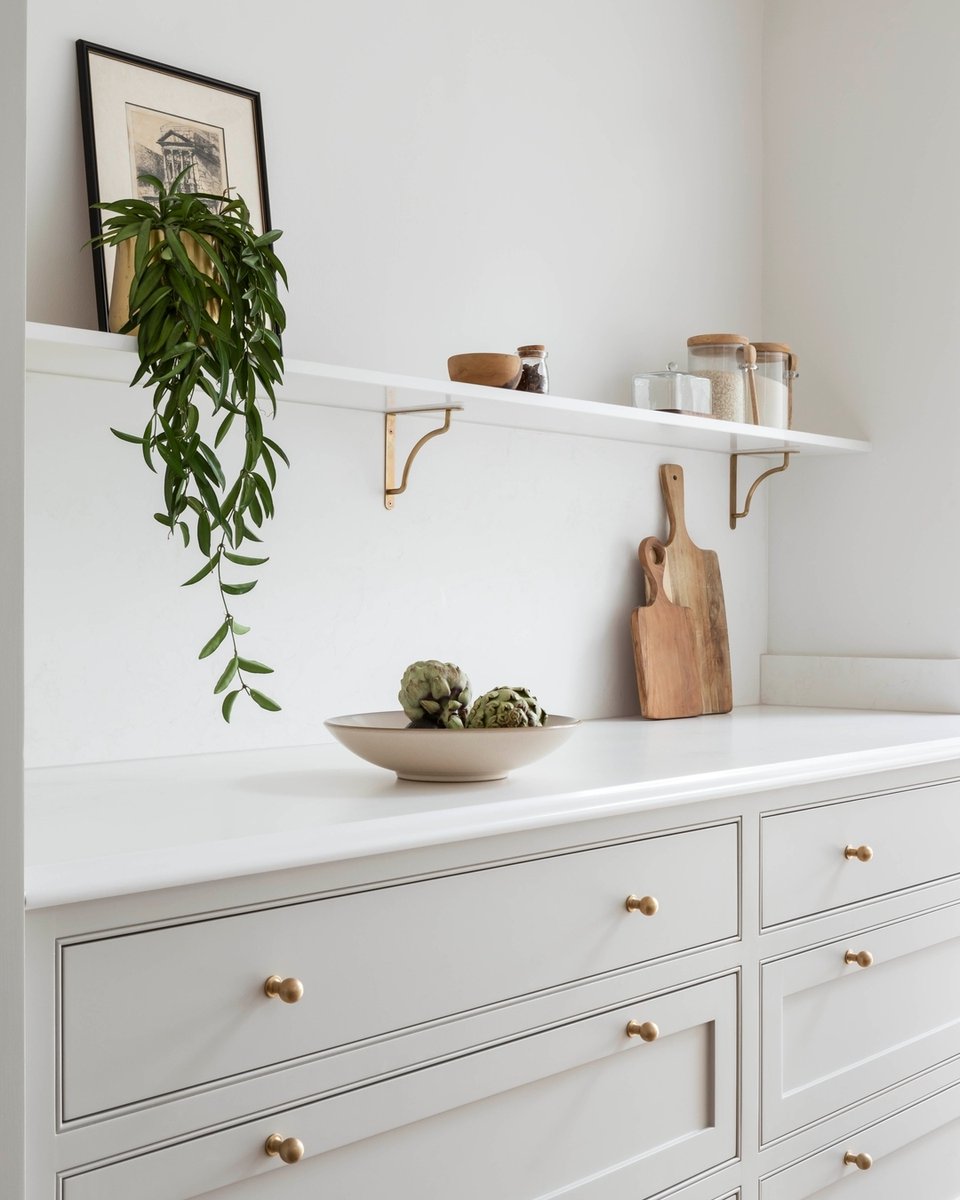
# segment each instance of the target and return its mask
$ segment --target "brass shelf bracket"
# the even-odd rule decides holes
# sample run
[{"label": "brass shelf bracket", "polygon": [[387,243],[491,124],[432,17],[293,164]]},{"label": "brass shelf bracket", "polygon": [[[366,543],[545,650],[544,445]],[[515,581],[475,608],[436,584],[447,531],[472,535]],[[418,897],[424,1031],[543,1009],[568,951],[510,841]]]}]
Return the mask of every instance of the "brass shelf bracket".
[{"label": "brass shelf bracket", "polygon": [[738,461],[739,457],[762,456],[769,456],[771,451],[747,451],[732,454],[730,458],[730,481],[729,514],[731,530],[735,530],[738,521],[748,516],[753,497],[760,484],[772,475],[786,471],[790,462],[790,458],[796,451],[782,452],[783,464],[771,468],[760,474],[754,481],[747,492],[743,510],[738,512],[737,505],[738,483]]},{"label": "brass shelf bracket", "polygon": [[[395,497],[402,494],[407,488],[411,466],[418,453],[428,441],[445,433],[450,429],[452,412],[462,410],[464,406],[457,404],[407,408],[386,412],[384,428],[384,507],[389,510],[393,509]],[[444,421],[442,426],[429,431],[416,442],[408,455],[402,471],[400,484],[396,485],[396,451],[395,446],[397,417],[410,413],[432,413],[444,412]],[[387,389],[388,404],[393,402],[393,389]]]}]

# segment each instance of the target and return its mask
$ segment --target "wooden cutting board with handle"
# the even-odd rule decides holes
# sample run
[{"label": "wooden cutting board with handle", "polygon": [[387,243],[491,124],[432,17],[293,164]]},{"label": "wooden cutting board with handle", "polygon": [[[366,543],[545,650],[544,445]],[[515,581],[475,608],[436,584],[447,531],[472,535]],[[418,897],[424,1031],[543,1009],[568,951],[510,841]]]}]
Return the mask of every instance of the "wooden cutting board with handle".
[{"label": "wooden cutting board with handle", "polygon": [[644,717],[658,719],[698,716],[702,711],[701,687],[698,668],[696,636],[692,614],[689,609],[671,602],[663,586],[665,556],[664,545],[656,537],[647,537],[640,545],[638,552],[645,576],[648,604],[632,612],[632,633],[641,712]]},{"label": "wooden cutting board with handle", "polygon": [[691,539],[685,524],[683,469],[675,464],[661,464],[660,480],[669,522],[669,535],[663,544],[666,556],[665,585],[668,596],[676,604],[690,609],[695,627],[703,713],[727,713],[733,706],[729,643],[723,591],[718,558],[715,551],[699,549]]}]

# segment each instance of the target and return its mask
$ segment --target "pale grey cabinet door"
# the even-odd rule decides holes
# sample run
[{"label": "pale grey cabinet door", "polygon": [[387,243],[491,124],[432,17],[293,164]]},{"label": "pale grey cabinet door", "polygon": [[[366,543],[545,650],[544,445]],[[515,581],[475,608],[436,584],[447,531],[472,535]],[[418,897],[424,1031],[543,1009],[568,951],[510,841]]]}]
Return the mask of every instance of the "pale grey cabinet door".
[{"label": "pale grey cabinet door", "polygon": [[[960,873],[960,783],[952,782],[764,816],[762,820],[762,925],[767,927],[861,902]],[[845,847],[869,847],[872,854],[868,861],[845,857]]]},{"label": "pale grey cabinet door", "polygon": [[[737,1145],[737,977],[731,975],[581,1018],[417,1072],[64,1179],[63,1200],[191,1200],[209,1196],[224,1200],[300,1200],[312,1196],[349,1200],[386,1196],[405,1200],[534,1200],[568,1188],[607,1200],[640,1200],[734,1159]],[[263,1155],[264,1142],[272,1132],[301,1139],[306,1151],[300,1163],[286,1166]],[[652,1042],[626,1036],[629,1020],[656,1023],[660,1035]]]},{"label": "pale grey cabinet door", "polygon": [[[738,935],[738,825],[729,824],[164,928],[70,943],[62,948],[62,1118],[67,1121],[149,1100],[515,997]],[[273,974],[301,979],[305,990],[300,1002],[288,1005],[264,995],[264,981]],[[625,902],[630,893],[654,895],[660,907],[652,918],[626,911]]]},{"label": "pale grey cabinet door", "polygon": [[[763,964],[762,971],[762,1131],[764,1144],[897,1083],[960,1052],[960,904],[922,914]],[[847,953],[868,953],[873,961],[867,968],[845,961]]]},{"label": "pale grey cabinet door", "polygon": [[[760,1200],[956,1200],[960,1193],[960,1084],[822,1151],[761,1181]],[[843,1160],[846,1155],[869,1155],[872,1161],[867,1171]]]}]

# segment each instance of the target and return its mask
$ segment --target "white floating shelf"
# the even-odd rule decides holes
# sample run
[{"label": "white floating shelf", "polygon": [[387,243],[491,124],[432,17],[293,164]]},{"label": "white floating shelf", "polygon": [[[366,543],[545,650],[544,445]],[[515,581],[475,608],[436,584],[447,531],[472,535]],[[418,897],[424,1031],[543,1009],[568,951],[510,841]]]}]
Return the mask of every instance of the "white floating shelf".
[{"label": "white floating shelf", "polygon": [[[454,421],[732,454],[755,453],[849,454],[868,451],[871,445],[864,441],[659,412],[593,401],[531,394],[369,370],[286,359],[284,384],[277,396],[284,401],[359,411],[387,412],[450,401],[464,408],[455,414]],[[135,371],[135,345],[130,337],[28,322],[26,328],[26,366],[27,372],[128,383]]]}]

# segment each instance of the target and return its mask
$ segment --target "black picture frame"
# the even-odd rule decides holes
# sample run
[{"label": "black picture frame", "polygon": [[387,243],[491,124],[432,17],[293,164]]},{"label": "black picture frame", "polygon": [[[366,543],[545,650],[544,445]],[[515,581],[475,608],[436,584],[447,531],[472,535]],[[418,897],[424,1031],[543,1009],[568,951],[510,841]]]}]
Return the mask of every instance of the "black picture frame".
[{"label": "black picture frame", "polygon": [[[251,222],[259,234],[271,227],[260,92],[83,40],[76,40],[82,131],[91,237],[101,234],[101,211],[92,205],[146,193],[136,176],[151,173],[166,181],[189,161],[195,168],[197,190],[242,195],[250,209]],[[112,246],[92,251],[99,329],[108,331],[114,255]]]}]

